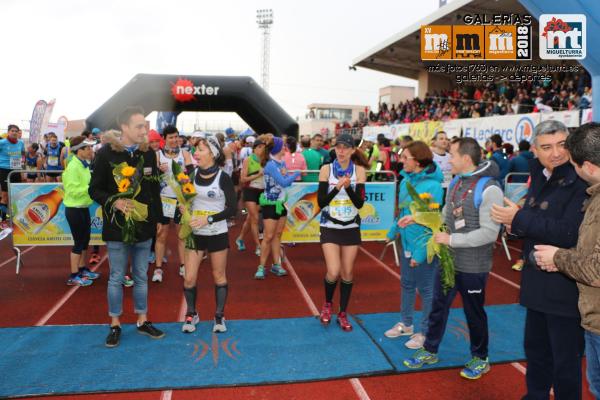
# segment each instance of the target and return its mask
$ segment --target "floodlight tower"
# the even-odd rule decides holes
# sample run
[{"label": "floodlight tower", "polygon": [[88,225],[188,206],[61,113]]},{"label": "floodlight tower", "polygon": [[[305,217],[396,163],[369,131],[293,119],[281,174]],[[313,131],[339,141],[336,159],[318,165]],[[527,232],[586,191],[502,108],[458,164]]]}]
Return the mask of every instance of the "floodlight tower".
[{"label": "floodlight tower", "polygon": [[262,86],[265,91],[269,92],[269,74],[270,52],[270,28],[273,23],[273,14],[272,9],[259,9],[257,12],[257,23],[262,32],[263,36],[261,54],[261,70]]}]

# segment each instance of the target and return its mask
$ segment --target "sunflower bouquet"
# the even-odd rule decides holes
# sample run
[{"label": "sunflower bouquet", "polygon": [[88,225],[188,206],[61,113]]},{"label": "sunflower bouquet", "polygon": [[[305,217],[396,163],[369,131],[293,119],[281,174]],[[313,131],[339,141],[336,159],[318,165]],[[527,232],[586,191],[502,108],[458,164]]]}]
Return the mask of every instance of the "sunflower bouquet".
[{"label": "sunflower bouquet", "polygon": [[114,165],[112,173],[118,188],[118,192],[109,198],[108,204],[111,204],[110,213],[115,219],[116,213],[116,209],[115,204],[117,199],[126,199],[130,201],[133,207],[124,213],[124,224],[117,223],[121,229],[123,242],[127,244],[132,244],[136,242],[136,222],[146,222],[148,215],[148,206],[136,200],[135,199],[141,190],[141,182],[143,178],[142,172],[144,163],[143,157],[141,157],[136,166],[131,166],[125,162]]},{"label": "sunflower bouquet", "polygon": [[445,232],[446,230],[440,208],[440,204],[433,202],[433,196],[429,193],[423,193],[419,194],[411,184],[407,181],[407,190],[412,200],[408,206],[416,223],[426,227],[432,231],[426,245],[427,249],[427,262],[431,263],[436,255],[440,261],[440,271],[442,286],[445,294],[449,288],[455,287],[455,273],[454,262],[448,246],[436,243],[433,238],[433,234],[438,233]]},{"label": "sunflower bouquet", "polygon": [[191,208],[193,199],[196,195],[196,192],[194,184],[194,172],[188,175],[178,163],[173,160],[172,163],[172,174],[167,176],[167,183],[175,193],[178,202],[180,206],[181,216],[179,238],[185,241],[186,247],[190,249],[195,249],[195,243],[192,236],[192,230],[190,223],[192,216]]}]

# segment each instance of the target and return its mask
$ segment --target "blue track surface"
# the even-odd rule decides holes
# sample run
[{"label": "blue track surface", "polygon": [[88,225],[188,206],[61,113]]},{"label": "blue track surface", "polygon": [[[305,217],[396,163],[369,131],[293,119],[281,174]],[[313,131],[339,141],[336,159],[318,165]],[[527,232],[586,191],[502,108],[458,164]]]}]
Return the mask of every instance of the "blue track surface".
[{"label": "blue track surface", "polygon": [[[124,326],[121,345],[110,350],[103,345],[108,330],[106,325],[58,326],[0,329],[0,397],[14,397],[31,395],[151,390],[262,384],[319,380],[407,371],[402,365],[402,359],[413,353],[404,347],[405,338],[391,340],[384,337],[383,332],[397,322],[398,313],[357,315],[354,332],[345,333],[334,324],[324,329],[315,318],[228,321],[228,333],[216,335],[211,332],[212,323],[202,322],[194,334],[181,334],[179,323],[156,324],[168,334],[163,340],[154,340],[138,334],[132,325]],[[490,357],[492,362],[514,361],[523,358],[522,341],[524,310],[516,305],[487,307],[490,326]],[[447,333],[440,350],[440,362],[435,368],[455,367],[464,364],[469,355],[462,310],[454,309],[451,314]]]}]

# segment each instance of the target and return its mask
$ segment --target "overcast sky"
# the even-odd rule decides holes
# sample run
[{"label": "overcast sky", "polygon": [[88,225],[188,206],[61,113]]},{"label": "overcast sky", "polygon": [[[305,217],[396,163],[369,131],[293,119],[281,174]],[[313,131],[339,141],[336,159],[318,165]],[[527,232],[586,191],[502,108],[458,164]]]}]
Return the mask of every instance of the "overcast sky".
[{"label": "overcast sky", "polygon": [[0,129],[5,130],[7,124],[29,120],[36,100],[57,98],[52,121],[63,114],[69,119],[84,119],[138,73],[161,73],[186,75],[250,75],[260,84],[260,50],[261,36],[256,24],[256,9],[272,7],[274,14],[271,44],[270,93],[292,117],[305,115],[306,105],[313,102],[376,105],[378,88],[389,85],[414,85],[415,81],[368,70],[348,71],[351,61],[384,40],[437,9],[438,0],[304,1],[265,1],[243,0],[232,1],[152,0],[137,1],[127,0],[61,0],[52,2],[43,0],[1,0],[2,30],[0,37],[2,56],[2,75],[0,89]]}]

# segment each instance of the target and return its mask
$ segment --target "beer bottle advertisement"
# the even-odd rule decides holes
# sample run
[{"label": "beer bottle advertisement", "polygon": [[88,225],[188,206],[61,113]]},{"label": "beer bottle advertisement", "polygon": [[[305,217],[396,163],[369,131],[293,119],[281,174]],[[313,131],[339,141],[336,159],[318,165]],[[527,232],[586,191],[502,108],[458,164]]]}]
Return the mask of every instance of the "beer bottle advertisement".
[{"label": "beer bottle advertisement", "polygon": [[[70,245],[74,242],[65,215],[65,209],[63,203],[63,188],[61,183],[47,183],[29,184],[11,184],[10,189],[11,218],[14,230],[13,234],[14,246],[39,244],[48,245]],[[94,202],[90,207],[91,225],[91,244],[101,244],[102,218],[101,208]]]},{"label": "beer bottle advertisement", "polygon": [[[287,199],[286,206],[288,214],[282,237],[282,242],[319,242],[321,214],[317,199],[318,183],[295,183],[287,189]],[[362,240],[385,240],[386,234],[394,220],[395,190],[395,183],[389,182],[373,183],[369,182],[366,186],[366,199],[364,205],[359,211],[361,219],[361,232]]]}]

